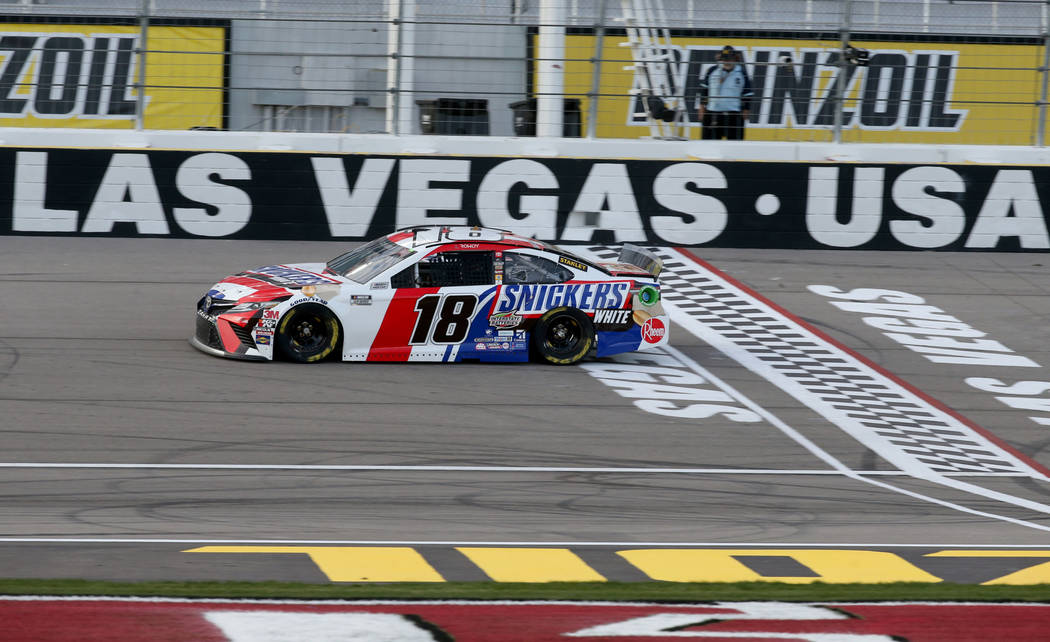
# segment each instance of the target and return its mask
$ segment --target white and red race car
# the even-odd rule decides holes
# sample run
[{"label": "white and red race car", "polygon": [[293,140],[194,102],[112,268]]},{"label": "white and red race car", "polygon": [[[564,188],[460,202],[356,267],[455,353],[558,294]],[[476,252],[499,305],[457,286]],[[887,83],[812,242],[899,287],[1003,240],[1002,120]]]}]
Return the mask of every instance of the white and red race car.
[{"label": "white and red race car", "polygon": [[336,354],[346,361],[527,361],[531,357],[555,364],[572,364],[591,354],[601,357],[667,344],[669,322],[661,304],[658,276],[663,265],[651,252],[626,244],[617,263],[595,263],[540,241],[497,229],[465,227],[421,227],[398,231],[368,243],[324,263],[269,265],[228,277],[213,286],[196,306],[196,332],[189,342],[211,355],[265,361],[280,357],[299,362],[317,362]]}]

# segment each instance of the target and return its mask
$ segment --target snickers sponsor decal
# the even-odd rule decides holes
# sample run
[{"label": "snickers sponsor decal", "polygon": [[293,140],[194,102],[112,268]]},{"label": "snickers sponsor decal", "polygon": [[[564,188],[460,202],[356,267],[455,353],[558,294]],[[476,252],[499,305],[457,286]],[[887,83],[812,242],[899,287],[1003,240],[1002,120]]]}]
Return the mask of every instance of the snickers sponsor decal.
[{"label": "snickers sponsor decal", "polygon": [[614,309],[624,307],[630,295],[630,282],[607,282],[605,283],[524,285],[507,285],[502,287],[494,309],[494,314],[516,311],[520,314],[537,314],[556,307],[567,306],[586,311],[592,311],[598,309]]}]

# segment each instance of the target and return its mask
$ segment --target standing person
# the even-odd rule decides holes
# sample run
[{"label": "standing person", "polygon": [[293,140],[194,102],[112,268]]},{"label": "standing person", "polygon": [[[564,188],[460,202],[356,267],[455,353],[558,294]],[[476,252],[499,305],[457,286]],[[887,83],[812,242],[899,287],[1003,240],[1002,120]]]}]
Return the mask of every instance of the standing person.
[{"label": "standing person", "polygon": [[726,45],[716,58],[719,64],[709,69],[699,85],[700,101],[698,112],[702,125],[702,139],[713,139],[743,140],[746,120],[749,115],[753,92],[750,81],[742,63],[740,54],[733,47]]}]

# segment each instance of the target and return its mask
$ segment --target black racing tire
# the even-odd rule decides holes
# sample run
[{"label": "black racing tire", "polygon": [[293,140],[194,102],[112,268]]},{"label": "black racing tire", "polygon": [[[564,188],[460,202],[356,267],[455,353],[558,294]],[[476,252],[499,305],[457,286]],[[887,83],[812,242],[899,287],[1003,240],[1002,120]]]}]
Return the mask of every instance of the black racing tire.
[{"label": "black racing tire", "polygon": [[558,365],[569,365],[577,363],[587,355],[595,343],[595,332],[590,319],[578,309],[567,307],[558,307],[550,310],[540,317],[532,329],[532,347],[535,355],[548,363]]},{"label": "black racing tire", "polygon": [[333,313],[323,306],[311,303],[292,307],[280,320],[276,334],[276,341],[280,354],[289,360],[301,363],[312,363],[322,361],[331,355],[340,343],[341,331],[339,323]]}]

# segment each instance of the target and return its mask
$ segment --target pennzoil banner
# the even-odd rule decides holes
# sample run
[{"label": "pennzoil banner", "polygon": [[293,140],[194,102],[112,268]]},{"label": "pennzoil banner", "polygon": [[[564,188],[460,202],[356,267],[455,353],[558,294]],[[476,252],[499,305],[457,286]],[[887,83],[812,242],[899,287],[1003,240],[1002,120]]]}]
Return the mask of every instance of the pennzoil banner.
[{"label": "pennzoil banner", "polygon": [[[135,122],[138,98],[140,27],[136,24],[91,24],[0,22],[0,127],[132,128]],[[227,27],[223,24],[213,26],[149,25],[146,46],[144,127],[156,129],[182,129],[224,126],[225,54]]]},{"label": "pennzoil banner", "polygon": [[[993,43],[975,43],[953,38],[925,39],[914,37],[880,40],[858,38],[849,44],[870,52],[869,66],[845,65],[842,132],[844,142],[876,142],[1032,145],[1036,137],[1043,48],[1036,40],[1019,38]],[[699,83],[726,44],[740,51],[755,93],[745,137],[750,140],[829,140],[834,126],[835,96],[838,91],[840,44],[837,39],[731,37],[672,37],[672,48],[654,51],[671,61],[649,69],[665,76],[669,91],[668,105],[686,111],[689,130],[700,128],[696,107]],[[623,34],[603,36],[597,135],[603,138],[634,138],[651,135],[637,92],[644,72],[632,69],[632,50]],[[595,35],[579,34],[566,37],[565,94],[581,98],[581,113],[588,114],[587,95],[591,90]]]}]

